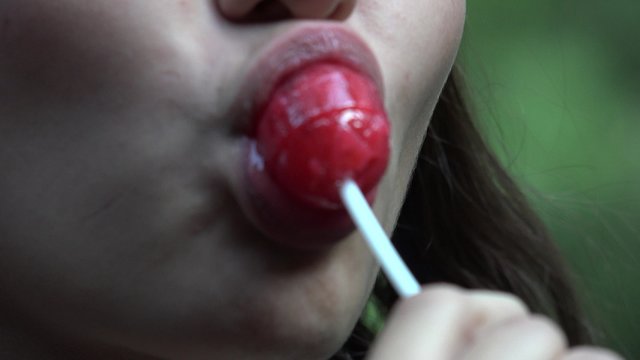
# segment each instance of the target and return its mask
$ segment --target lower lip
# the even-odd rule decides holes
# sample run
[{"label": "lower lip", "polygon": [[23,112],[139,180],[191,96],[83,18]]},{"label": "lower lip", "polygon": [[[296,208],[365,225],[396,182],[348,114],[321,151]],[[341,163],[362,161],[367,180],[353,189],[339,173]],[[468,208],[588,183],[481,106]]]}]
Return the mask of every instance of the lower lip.
[{"label": "lower lip", "polygon": [[[245,210],[258,228],[270,239],[288,247],[303,250],[316,250],[326,248],[337,243],[354,230],[354,226],[345,208],[337,209],[323,209],[310,207],[296,201],[286,194],[282,190],[265,171],[264,164],[256,149],[256,141],[249,138],[245,145],[245,158],[243,182],[242,186],[245,190]],[[374,201],[376,192],[374,188],[365,195],[370,203]]]}]

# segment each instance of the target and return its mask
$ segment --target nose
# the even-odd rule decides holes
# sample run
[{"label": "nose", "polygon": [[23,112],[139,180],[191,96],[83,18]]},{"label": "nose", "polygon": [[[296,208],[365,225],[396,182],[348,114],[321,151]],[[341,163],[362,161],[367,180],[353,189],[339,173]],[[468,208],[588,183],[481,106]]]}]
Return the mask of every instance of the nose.
[{"label": "nose", "polygon": [[264,22],[291,19],[313,19],[336,20],[344,20],[350,16],[356,4],[357,0],[217,0],[219,10],[224,17],[232,21],[245,22]]}]

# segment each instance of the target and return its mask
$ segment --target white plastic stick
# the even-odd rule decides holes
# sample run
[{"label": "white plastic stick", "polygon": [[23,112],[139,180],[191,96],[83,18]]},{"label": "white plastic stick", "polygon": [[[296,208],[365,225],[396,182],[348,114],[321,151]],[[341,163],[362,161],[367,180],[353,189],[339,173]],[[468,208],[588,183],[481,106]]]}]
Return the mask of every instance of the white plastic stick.
[{"label": "white plastic stick", "polygon": [[361,191],[355,182],[348,180],[343,185],[340,190],[341,196],[344,203],[354,222],[367,242],[374,255],[377,259],[392,285],[400,297],[409,297],[417,294],[420,290],[420,286],[394,247],[378,221]]}]

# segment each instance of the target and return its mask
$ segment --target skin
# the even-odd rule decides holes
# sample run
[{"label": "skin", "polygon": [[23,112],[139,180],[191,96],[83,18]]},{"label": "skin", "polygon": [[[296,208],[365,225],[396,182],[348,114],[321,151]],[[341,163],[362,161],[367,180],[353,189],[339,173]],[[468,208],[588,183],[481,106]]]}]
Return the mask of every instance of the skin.
[{"label": "skin", "polygon": [[[454,60],[462,32],[464,0],[363,0],[281,1],[274,11],[289,21],[258,21],[252,10],[260,0],[159,0],[149,1],[102,0],[7,0],[0,2],[0,273],[0,353],[7,359],[139,359],[153,358],[174,359],[325,359],[343,344],[365,303],[379,269],[356,233],[329,250],[308,254],[280,248],[251,226],[231,192],[230,159],[237,159],[240,136],[232,131],[235,120],[226,115],[255,55],[278,36],[310,21],[335,21],[359,34],[371,47],[381,65],[385,86],[385,102],[393,126],[392,159],[375,210],[387,231],[393,228],[417,153],[441,88]],[[401,327],[395,335],[386,335],[377,349],[394,349],[394,339],[406,337]]]},{"label": "skin", "polygon": [[396,306],[372,350],[368,360],[382,360],[394,358],[401,353],[403,359],[416,360],[422,359],[453,360],[509,360],[513,359],[526,360],[622,360],[618,355],[605,349],[586,347],[567,348],[567,340],[559,327],[546,317],[531,314],[522,301],[511,294],[479,290],[471,291],[448,285],[436,284],[424,288],[421,293],[411,298],[403,300]]}]

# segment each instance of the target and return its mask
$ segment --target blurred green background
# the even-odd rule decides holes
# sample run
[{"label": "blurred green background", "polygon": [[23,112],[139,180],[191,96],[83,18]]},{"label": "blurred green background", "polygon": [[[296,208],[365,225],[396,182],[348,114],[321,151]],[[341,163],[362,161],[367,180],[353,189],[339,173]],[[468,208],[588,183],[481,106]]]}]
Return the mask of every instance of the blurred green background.
[{"label": "blurred green background", "polygon": [[483,0],[468,2],[468,20],[460,60],[474,110],[492,143],[508,168],[526,188],[534,204],[554,235],[573,268],[588,311],[598,328],[601,342],[616,349],[630,359],[640,359],[640,0],[568,0],[564,1],[538,0]]}]

